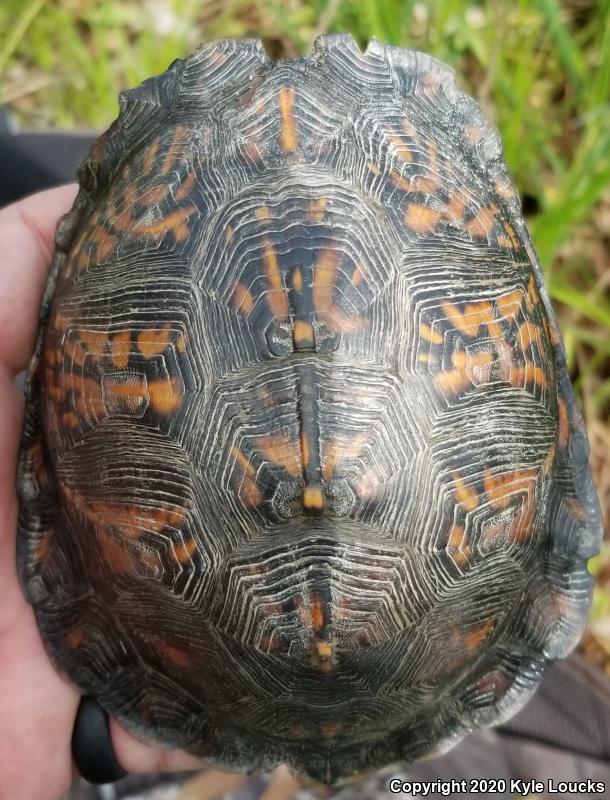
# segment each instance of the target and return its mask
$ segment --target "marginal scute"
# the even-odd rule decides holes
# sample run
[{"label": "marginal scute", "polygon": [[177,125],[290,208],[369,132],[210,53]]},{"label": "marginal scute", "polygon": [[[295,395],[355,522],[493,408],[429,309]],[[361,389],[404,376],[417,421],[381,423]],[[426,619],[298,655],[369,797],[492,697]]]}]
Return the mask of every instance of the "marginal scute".
[{"label": "marginal scute", "polygon": [[364,51],[347,35],[318,38],[312,56],[273,63],[258,40],[211,42],[120,98],[120,117],[94,147],[78,173],[81,187],[73,209],[58,225],[56,251],[41,311],[41,328],[27,378],[27,403],[19,471],[19,573],[51,656],[57,666],[133,732],[233,769],[271,769],[281,762],[330,783],[396,759],[410,761],[446,750],[472,729],[505,720],[531,696],[549,662],[566,655],[580,636],[592,585],[585,563],[598,547],[601,520],[588,466],[586,436],[567,373],[563,345],[494,126],[457,86],[454,71],[429,56],[371,41]]},{"label": "marginal scute", "polygon": [[225,39],[203,45],[190,57],[185,61],[178,88],[178,95],[174,101],[179,109],[209,111],[220,109],[228,103],[234,103],[249,90],[252,84],[272,68],[272,62],[260,40],[250,39],[237,40]]}]

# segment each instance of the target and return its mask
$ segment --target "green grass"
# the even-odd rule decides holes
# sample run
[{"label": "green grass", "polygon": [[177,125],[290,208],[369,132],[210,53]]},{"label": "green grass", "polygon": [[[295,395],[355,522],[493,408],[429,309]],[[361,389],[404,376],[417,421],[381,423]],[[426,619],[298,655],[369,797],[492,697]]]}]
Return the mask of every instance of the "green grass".
[{"label": "green grass", "polygon": [[32,127],[105,127],[117,115],[117,92],[163,70],[174,58],[186,55],[198,42],[224,36],[262,36],[272,56],[296,56],[309,50],[316,35],[328,31],[350,31],[362,45],[372,36],[391,43],[425,50],[454,66],[462,85],[477,97],[500,129],[507,161],[529,213],[529,225],[546,273],[547,286],[558,308],[576,388],[584,405],[592,446],[592,460],[606,515],[610,508],[610,34],[610,0],[495,0],[490,2],[387,0],[158,0],[109,0],[97,3],[80,0],[3,0],[0,11],[0,85],[3,98],[21,124]]}]

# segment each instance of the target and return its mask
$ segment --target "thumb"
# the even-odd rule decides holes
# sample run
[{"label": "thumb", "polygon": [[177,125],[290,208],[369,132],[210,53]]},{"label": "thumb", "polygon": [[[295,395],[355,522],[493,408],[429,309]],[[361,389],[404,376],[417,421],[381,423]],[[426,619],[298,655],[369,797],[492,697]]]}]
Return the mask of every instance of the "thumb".
[{"label": "thumb", "polygon": [[201,760],[181,750],[171,750],[148,744],[134,737],[120,724],[115,720],[111,718],[110,727],[112,741],[116,756],[121,766],[128,772],[152,772],[202,769],[204,765]]}]

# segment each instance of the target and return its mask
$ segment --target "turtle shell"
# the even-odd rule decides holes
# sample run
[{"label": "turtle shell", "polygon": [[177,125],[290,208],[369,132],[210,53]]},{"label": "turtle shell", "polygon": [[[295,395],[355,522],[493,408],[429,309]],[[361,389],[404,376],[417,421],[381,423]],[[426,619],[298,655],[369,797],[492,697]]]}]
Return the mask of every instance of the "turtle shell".
[{"label": "turtle shell", "polygon": [[551,660],[566,656],[580,637],[592,585],[585,564],[600,542],[599,511],[587,463],[588,444],[567,374],[564,349],[496,132],[443,64],[426,55],[373,42],[362,53],[349,36],[323,36],[307,58],[272,62],[259,41],[218,40],[121,97],[121,114],[81,167],[79,197],[58,228],[57,248],[42,311],[43,324],[29,375],[28,402],[19,473],[21,578],[51,657],[61,670],[133,732],[235,769],[268,768],[283,761],[328,783],[393,760],[413,760],[447,748],[472,729],[505,720],[527,700]]}]

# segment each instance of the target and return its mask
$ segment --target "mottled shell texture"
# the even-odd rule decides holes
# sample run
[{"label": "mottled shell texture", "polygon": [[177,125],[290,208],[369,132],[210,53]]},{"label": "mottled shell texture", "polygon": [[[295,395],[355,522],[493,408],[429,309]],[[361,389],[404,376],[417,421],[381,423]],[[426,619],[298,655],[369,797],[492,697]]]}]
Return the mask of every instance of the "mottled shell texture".
[{"label": "mottled shell texture", "polygon": [[598,509],[587,465],[587,442],[566,371],[563,347],[496,133],[474,101],[457,89],[451,69],[423,54],[372,42],[363,53],[348,36],[324,36],[307,58],[273,62],[257,40],[213,42],[122,97],[120,118],[97,143],[80,171],[81,193],[58,229],[56,254],[42,312],[44,323],[29,377],[29,399],[20,468],[19,571],[50,653],[57,666],[131,730],[232,768],[268,768],[282,762],[329,782],[396,759],[412,760],[445,749],[471,729],[507,719],[535,689],[549,661],[567,655],[580,635],[591,589],[585,563],[599,543]]}]

